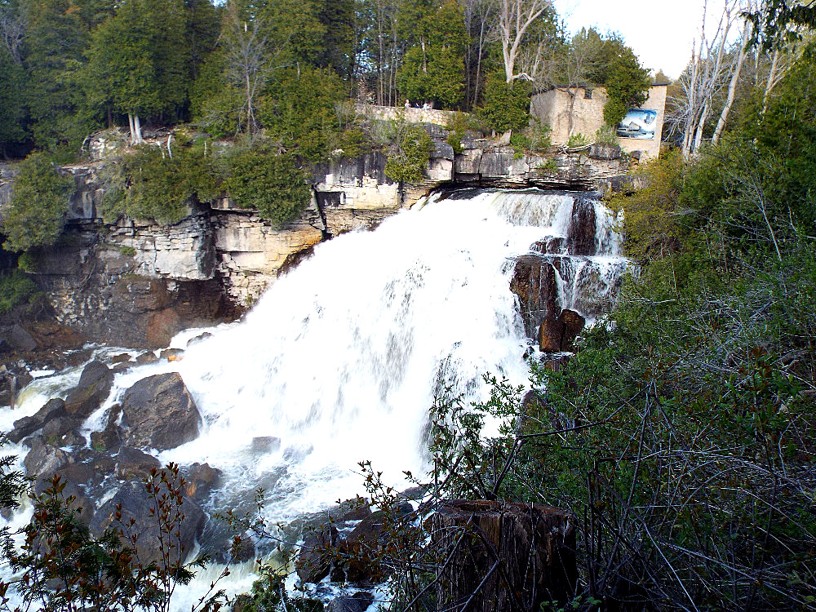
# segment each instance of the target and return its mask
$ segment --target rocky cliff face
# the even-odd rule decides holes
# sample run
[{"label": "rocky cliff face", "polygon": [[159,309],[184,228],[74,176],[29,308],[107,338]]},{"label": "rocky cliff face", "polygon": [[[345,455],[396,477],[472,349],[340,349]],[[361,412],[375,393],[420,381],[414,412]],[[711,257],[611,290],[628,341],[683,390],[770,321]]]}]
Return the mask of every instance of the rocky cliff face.
[{"label": "rocky cliff face", "polygon": [[[602,187],[606,181],[625,172],[625,164],[619,159],[592,160],[584,155],[558,155],[554,162],[537,156],[517,157],[511,147],[491,146],[485,141],[465,141],[463,153],[455,156],[442,127],[427,126],[436,143],[422,184],[401,187],[385,176],[386,156],[376,151],[355,159],[340,159],[314,168],[313,201],[298,221],[278,230],[252,212],[236,208],[227,198],[204,208],[191,209],[188,218],[168,227],[144,220],[124,219],[115,224],[102,223],[99,210],[105,191],[97,174],[106,156],[94,155],[95,162],[64,168],[74,176],[78,188],[69,206],[67,229],[57,245],[32,254],[31,273],[47,295],[58,321],[94,341],[131,346],[164,347],[172,335],[183,328],[238,317],[281,274],[308,254],[317,243],[348,231],[370,229],[401,208],[410,206],[431,190],[444,185],[521,186],[583,190]],[[0,213],[9,196],[13,173],[5,168],[0,179]]]}]

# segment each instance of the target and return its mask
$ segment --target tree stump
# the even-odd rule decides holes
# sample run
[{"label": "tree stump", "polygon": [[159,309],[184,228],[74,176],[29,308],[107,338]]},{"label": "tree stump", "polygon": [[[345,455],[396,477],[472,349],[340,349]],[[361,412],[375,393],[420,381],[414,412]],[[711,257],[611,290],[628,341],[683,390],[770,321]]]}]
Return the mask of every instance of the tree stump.
[{"label": "tree stump", "polygon": [[443,503],[432,518],[432,543],[441,554],[437,576],[438,609],[474,612],[540,611],[541,602],[550,601],[564,604],[572,597],[577,576],[575,549],[574,516],[565,511],[540,505],[486,501],[468,501],[456,500]]}]

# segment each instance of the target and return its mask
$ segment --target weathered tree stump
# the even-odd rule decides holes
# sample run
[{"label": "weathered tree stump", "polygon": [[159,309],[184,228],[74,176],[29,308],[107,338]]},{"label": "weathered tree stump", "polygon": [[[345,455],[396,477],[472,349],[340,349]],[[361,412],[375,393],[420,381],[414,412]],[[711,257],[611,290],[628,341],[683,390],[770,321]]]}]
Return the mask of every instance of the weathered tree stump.
[{"label": "weathered tree stump", "polygon": [[566,511],[540,505],[483,501],[456,501],[444,502],[432,518],[432,541],[437,550],[443,551],[437,577],[437,595],[439,609],[477,612],[538,611],[543,601],[565,603],[571,598],[577,576],[575,553],[574,517]]}]

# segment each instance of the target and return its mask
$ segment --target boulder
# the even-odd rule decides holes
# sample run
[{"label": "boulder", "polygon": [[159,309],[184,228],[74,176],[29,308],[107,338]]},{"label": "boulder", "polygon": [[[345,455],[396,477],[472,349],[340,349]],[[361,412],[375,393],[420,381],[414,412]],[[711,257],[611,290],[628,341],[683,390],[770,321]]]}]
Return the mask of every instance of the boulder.
[{"label": "boulder", "polygon": [[114,374],[106,365],[98,361],[94,360],[84,368],[77,386],[67,396],[65,402],[65,412],[72,416],[84,419],[88,417],[101,406],[108,396],[112,387]]},{"label": "boulder", "polygon": [[564,324],[558,320],[546,319],[540,325],[538,338],[540,351],[549,353],[560,352],[564,335]]},{"label": "boulder", "polygon": [[336,554],[335,548],[338,538],[338,530],[334,526],[329,524],[321,528],[315,529],[305,534],[303,543],[295,563],[296,572],[301,581],[305,583],[317,583],[329,574]]},{"label": "boulder", "polygon": [[[0,406],[9,406],[14,407],[18,394],[25,386],[31,382],[32,378],[28,371],[23,367],[15,365],[0,365]],[[0,338],[0,344],[4,341]]]},{"label": "boulder", "polygon": [[552,263],[540,256],[531,254],[518,257],[515,263],[514,272],[510,284],[511,291],[518,296],[520,311],[524,322],[526,334],[531,338],[535,338],[541,322],[547,319],[555,319],[558,311],[558,295],[557,272]]},{"label": "boulder", "polygon": [[437,609],[455,608],[465,601],[469,601],[468,610],[483,612],[502,612],[509,609],[518,612],[538,612],[544,602],[567,603],[572,598],[577,578],[575,518],[570,512],[536,504],[454,500],[443,502],[431,519],[431,546],[447,559],[437,575]]},{"label": "boulder", "polygon": [[41,479],[48,479],[61,468],[72,462],[72,457],[66,452],[54,445],[47,443],[40,435],[30,439],[31,443],[31,449],[27,454],[23,462],[26,472],[29,476]]},{"label": "boulder", "polygon": [[571,351],[575,349],[574,342],[583,330],[585,326],[586,322],[585,318],[581,315],[573,310],[568,309],[564,309],[559,316],[559,320],[563,325],[563,334],[561,344],[561,351]]},{"label": "boulder", "polygon": [[42,428],[48,421],[65,415],[65,402],[61,399],[55,398],[48,401],[38,412],[31,416],[24,417],[14,422],[13,426],[14,428],[8,435],[9,440],[14,443],[18,443],[24,438],[32,434]]},{"label": "boulder", "polygon": [[595,200],[588,198],[576,198],[573,204],[573,208],[567,233],[568,252],[572,255],[592,256],[596,254],[596,227]]},{"label": "boulder", "polygon": [[[154,510],[156,501],[147,492],[143,483],[127,482],[114,495],[97,510],[90,524],[90,530],[95,537],[101,536],[108,527],[123,528],[125,537],[132,535],[137,536],[135,546],[141,562],[145,565],[152,562],[161,563],[163,552],[169,553],[172,563],[177,559],[182,562],[195,547],[197,538],[201,534],[206,518],[198,504],[183,496],[180,509],[182,517],[178,521],[163,525]],[[161,529],[170,530],[170,548],[162,552],[159,534]],[[132,518],[133,525],[129,526]]]},{"label": "boulder", "polygon": [[194,401],[179,374],[174,372],[151,376],[139,381],[126,391],[122,400],[122,425],[124,430],[123,441],[126,445],[136,448],[152,448],[163,450],[174,448],[195,439],[199,435],[200,416]]},{"label": "boulder", "polygon": [[359,592],[352,595],[343,595],[332,600],[325,608],[326,612],[365,612],[374,601],[374,597],[369,593],[363,592]]},{"label": "boulder", "polygon": [[190,497],[200,502],[207,498],[212,490],[220,484],[222,472],[206,463],[202,464],[196,463],[183,470],[185,474],[185,494]]},{"label": "boulder", "polygon": [[114,404],[108,411],[104,430],[90,433],[91,445],[95,450],[100,451],[115,452],[121,445],[121,430],[117,423],[121,414],[121,404]]},{"label": "boulder", "polygon": [[158,470],[162,467],[160,461],[154,457],[140,450],[128,447],[122,447],[119,451],[116,460],[116,474],[118,478],[125,480],[135,480],[140,481],[149,476],[152,470]]}]

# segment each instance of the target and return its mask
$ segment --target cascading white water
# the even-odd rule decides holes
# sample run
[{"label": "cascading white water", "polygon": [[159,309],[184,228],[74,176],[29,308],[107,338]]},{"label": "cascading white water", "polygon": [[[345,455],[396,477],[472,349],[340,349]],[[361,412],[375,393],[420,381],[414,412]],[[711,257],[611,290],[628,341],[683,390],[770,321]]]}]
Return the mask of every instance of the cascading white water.
[{"label": "cascading white water", "polygon": [[[179,371],[195,399],[206,425],[198,439],[158,456],[163,462],[206,463],[223,471],[225,484],[213,497],[211,510],[222,511],[245,502],[259,486],[267,490],[267,510],[270,520],[286,520],[359,493],[363,482],[355,471],[359,460],[371,460],[387,481],[399,484],[403,470],[423,472],[423,433],[437,378],[456,381],[459,390],[474,400],[486,392],[481,376],[487,372],[505,376],[514,384],[526,383],[527,369],[523,356],[529,344],[509,286],[513,257],[528,252],[534,242],[551,237],[567,240],[574,196],[529,190],[466,192],[389,218],[375,231],[343,235],[317,247],[313,256],[274,284],[241,322],[209,330],[207,337],[190,342],[181,361],[139,367],[117,376],[111,398],[85,425],[88,430],[102,429],[102,415],[135,381],[158,372]],[[620,269],[617,240],[610,228],[612,218],[605,210],[597,214],[596,241],[602,252],[580,260],[601,269],[608,260]],[[580,273],[574,274],[565,307],[576,307]],[[15,411],[15,418],[35,412],[42,403],[29,403]]]}]

